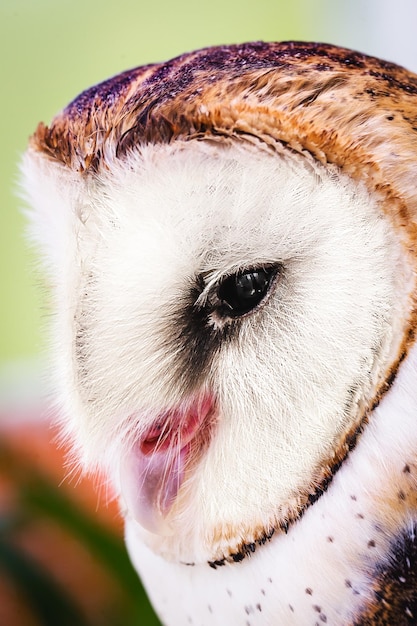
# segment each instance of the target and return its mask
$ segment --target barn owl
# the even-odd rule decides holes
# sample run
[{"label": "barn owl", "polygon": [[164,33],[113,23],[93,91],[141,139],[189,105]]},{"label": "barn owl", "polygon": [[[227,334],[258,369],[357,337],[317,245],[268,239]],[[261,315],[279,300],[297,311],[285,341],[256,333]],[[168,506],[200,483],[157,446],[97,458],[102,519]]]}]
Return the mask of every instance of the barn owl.
[{"label": "barn owl", "polygon": [[42,250],[51,286],[53,365],[64,430],[83,469],[104,471],[120,499],[130,556],[165,626],[267,626],[417,624],[417,348],[415,344],[417,281],[417,76],[395,65],[329,44],[259,42],[204,49],[166,62],[130,70],[82,93],[47,126],[39,124],[23,161],[23,184],[31,206],[31,234]]}]

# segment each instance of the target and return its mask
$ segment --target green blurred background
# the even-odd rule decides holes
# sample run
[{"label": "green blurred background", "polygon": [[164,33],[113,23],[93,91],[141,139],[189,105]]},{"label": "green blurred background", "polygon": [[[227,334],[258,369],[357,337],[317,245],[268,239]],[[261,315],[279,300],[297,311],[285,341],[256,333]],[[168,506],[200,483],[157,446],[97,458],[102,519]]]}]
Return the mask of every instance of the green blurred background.
[{"label": "green blurred background", "polygon": [[0,165],[0,398],[6,393],[11,371],[24,378],[28,363],[30,376],[36,376],[37,358],[43,353],[44,343],[41,330],[42,292],[38,285],[40,279],[32,272],[33,261],[23,239],[24,219],[21,211],[22,203],[17,197],[19,157],[25,148],[29,136],[40,120],[48,122],[55,113],[84,88],[124,69],[149,62],[163,60],[188,50],[208,45],[256,40],[309,39],[341,44],[385,57],[412,66],[417,59],[414,32],[417,17],[415,0],[396,0],[394,15],[391,3],[381,0],[352,0],[348,2],[333,0],[187,0],[143,2],[132,0],[0,0],[1,144]]}]

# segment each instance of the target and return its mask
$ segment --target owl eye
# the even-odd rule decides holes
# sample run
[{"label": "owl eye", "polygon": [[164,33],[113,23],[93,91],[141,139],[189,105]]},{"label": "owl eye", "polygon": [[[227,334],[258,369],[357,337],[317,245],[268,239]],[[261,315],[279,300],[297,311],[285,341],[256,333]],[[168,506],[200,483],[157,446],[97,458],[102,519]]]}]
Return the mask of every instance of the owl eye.
[{"label": "owl eye", "polygon": [[222,304],[226,307],[226,314],[232,317],[238,317],[247,313],[256,307],[263,299],[266,295],[273,279],[277,273],[277,268],[259,268],[237,273],[228,277],[219,284],[217,291],[217,295]]}]

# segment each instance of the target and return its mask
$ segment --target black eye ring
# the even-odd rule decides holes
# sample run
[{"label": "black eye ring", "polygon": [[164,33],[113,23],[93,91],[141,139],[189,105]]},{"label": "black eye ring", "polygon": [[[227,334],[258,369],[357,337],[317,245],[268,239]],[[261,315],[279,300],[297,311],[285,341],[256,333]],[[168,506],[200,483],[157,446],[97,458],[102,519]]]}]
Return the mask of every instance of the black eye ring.
[{"label": "black eye ring", "polygon": [[247,269],[227,277],[218,285],[217,292],[217,296],[221,303],[221,312],[230,317],[239,317],[244,315],[255,309],[258,305],[266,296],[279,270],[278,266],[270,266]]}]

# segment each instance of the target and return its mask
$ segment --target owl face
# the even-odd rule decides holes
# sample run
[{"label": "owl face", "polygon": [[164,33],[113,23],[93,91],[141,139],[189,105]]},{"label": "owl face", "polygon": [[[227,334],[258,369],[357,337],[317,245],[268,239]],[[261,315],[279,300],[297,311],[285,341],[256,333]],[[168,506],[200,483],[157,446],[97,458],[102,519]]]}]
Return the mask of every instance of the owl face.
[{"label": "owl face", "polygon": [[325,486],[360,430],[400,348],[401,336],[397,319],[405,314],[408,302],[401,288],[411,272],[401,258],[401,246],[366,187],[303,156],[242,141],[219,142],[201,141],[162,146],[147,146],[93,181],[78,199],[79,215],[74,215],[70,230],[72,255],[64,281],[74,287],[66,295],[66,379],[71,394],[65,398],[68,405],[76,404],[72,426],[84,450],[85,464],[103,464],[122,496],[126,514],[142,527],[145,541],[166,558],[184,561],[231,559],[248,546],[295,521]]},{"label": "owl face", "polygon": [[49,129],[40,124],[24,163],[25,183],[34,208],[33,235],[42,243],[55,294],[54,342],[64,427],[83,466],[103,469],[110,475],[127,518],[142,542],[171,562],[237,562],[273,536],[285,534],[322,496],[373,418],[375,408],[390,387],[415,335],[415,190],[410,167],[416,156],[415,105],[410,99],[417,89],[417,79],[398,67],[337,48],[312,44],[250,44],[202,51],[161,65],[134,69],[82,94],[57,117]]}]

